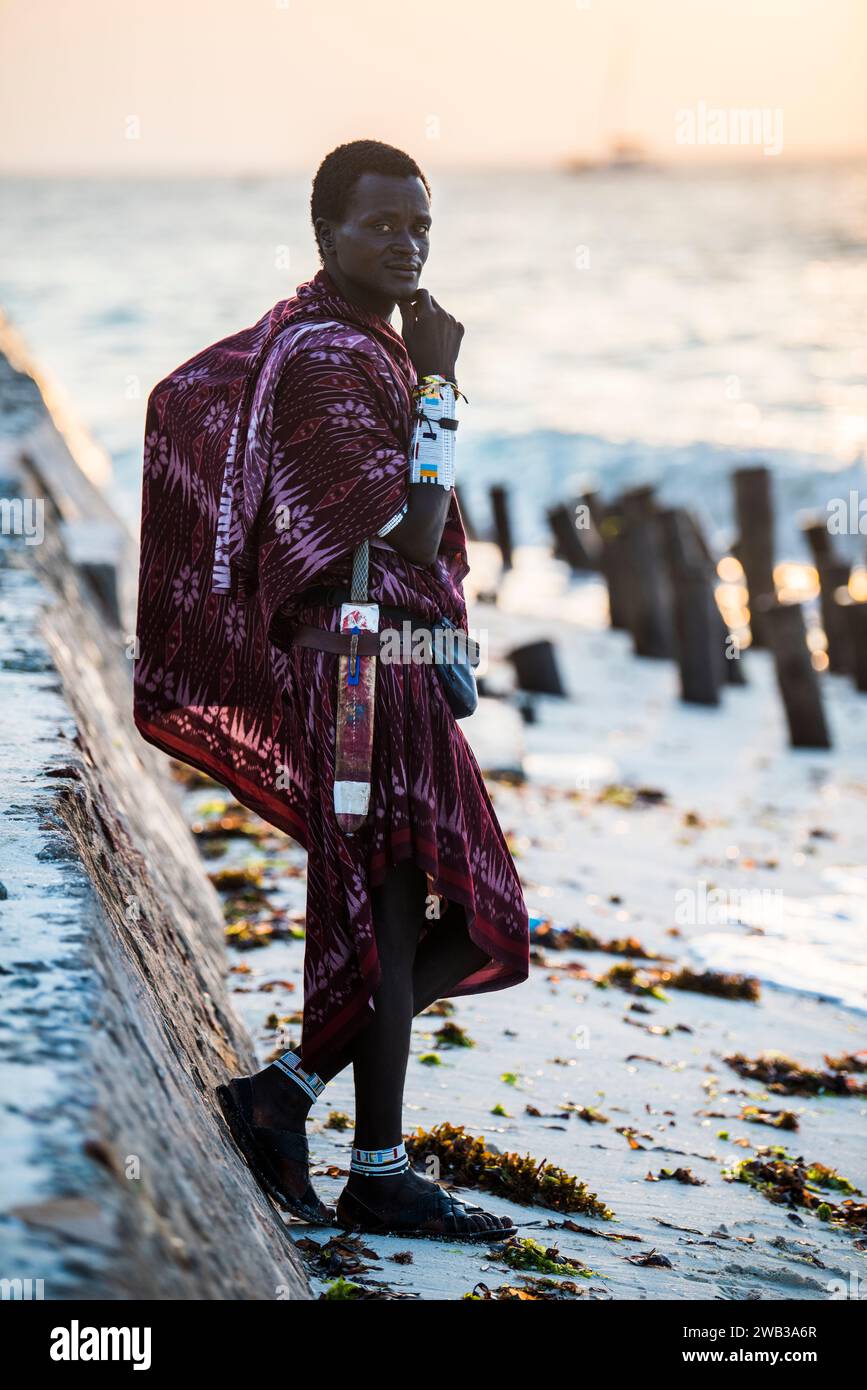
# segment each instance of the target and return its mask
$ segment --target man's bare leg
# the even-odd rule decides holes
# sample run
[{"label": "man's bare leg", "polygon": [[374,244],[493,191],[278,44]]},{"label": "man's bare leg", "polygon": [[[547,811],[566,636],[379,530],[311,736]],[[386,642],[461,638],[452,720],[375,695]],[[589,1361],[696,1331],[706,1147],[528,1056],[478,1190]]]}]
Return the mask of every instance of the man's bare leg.
[{"label": "man's bare leg", "polygon": [[[455,904],[418,945],[418,938],[423,921],[426,879],[411,861],[405,861],[391,874],[386,895],[374,889],[375,921],[384,911],[387,920],[380,945],[380,930],[377,925],[377,939],[380,959],[392,936],[398,944],[412,942],[410,1020],[488,960],[488,954],[473,943],[467,932],[462,911]],[[272,1066],[252,1076],[254,1111],[254,1124],[303,1133],[312,1102],[300,1087]],[[318,1071],[323,1081],[329,1081],[352,1061],[373,1024],[367,1026],[330,1065]],[[299,1195],[308,1180],[304,1165],[285,1163],[284,1182],[289,1191]],[[401,1103],[406,1061],[398,1084],[384,1088],[392,1107],[399,1088]],[[377,1089],[383,1091],[381,1081]]]}]

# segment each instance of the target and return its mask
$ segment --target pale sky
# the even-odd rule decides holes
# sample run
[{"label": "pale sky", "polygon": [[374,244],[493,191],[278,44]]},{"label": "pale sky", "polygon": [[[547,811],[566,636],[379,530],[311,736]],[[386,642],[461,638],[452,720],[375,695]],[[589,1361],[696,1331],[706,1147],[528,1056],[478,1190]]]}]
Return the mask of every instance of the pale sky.
[{"label": "pale sky", "polygon": [[760,150],[685,147],[675,141],[677,111],[687,108],[758,108],[783,114],[784,158],[867,151],[867,0],[440,0],[417,8],[403,0],[0,0],[0,170],[8,172],[310,171],[326,151],[344,140],[371,136],[407,148],[425,168],[554,164],[569,154],[599,154],[616,137],[638,137],[657,159],[764,158]]}]

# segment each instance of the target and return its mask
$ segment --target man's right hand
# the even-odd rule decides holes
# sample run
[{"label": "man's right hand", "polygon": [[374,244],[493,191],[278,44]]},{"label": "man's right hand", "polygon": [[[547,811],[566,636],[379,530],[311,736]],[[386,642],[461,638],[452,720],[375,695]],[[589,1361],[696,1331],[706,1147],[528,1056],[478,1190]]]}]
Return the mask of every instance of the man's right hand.
[{"label": "man's right hand", "polygon": [[413,296],[398,301],[402,322],[402,334],[412,362],[419,376],[439,374],[452,381],[456,381],[456,362],[464,332],[464,326],[442,308],[427,290],[421,289]]}]

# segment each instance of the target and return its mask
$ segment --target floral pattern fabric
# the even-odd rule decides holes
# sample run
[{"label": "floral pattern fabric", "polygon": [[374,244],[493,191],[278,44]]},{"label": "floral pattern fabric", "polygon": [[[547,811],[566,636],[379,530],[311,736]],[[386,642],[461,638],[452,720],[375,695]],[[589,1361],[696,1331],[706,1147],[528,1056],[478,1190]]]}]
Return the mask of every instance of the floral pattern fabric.
[{"label": "floral pattern fabric", "polygon": [[[356,836],[340,833],[332,804],[338,657],[287,643],[294,622],[337,627],[337,610],[305,607],[302,592],[313,584],[348,583],[354,547],[378,533],[406,501],[414,373],[403,340],[384,319],[346,301],[324,270],[250,328],[209,347],[167,377],[150,395],[146,420],[134,714],[140,733],[163,750],[211,774],[246,805],[295,838],[309,853],[302,1058],[312,1068],[343,1047],[368,1016],[379,975],[369,893],[393,864],[409,856],[431,877],[433,890],[463,912],[468,932],[490,957],[487,964],[457,985],[454,994],[501,988],[527,978],[528,921],[519,879],[474,756],[429,665],[378,663],[370,815]],[[412,565],[384,540],[371,547],[370,598],[407,608],[424,620],[443,615],[467,627],[461,581],[467,572],[466,541],[454,494],[436,561],[429,569]]]}]

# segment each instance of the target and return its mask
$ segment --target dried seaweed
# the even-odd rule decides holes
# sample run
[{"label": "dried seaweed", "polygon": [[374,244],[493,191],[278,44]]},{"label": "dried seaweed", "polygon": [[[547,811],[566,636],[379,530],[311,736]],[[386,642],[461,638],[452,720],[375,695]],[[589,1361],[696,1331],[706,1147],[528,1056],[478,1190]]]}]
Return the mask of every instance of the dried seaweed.
[{"label": "dried seaweed", "polygon": [[257,863],[252,865],[227,867],[207,875],[216,889],[222,892],[232,892],[251,888],[261,890],[263,883],[263,872],[262,865]]},{"label": "dried seaweed", "polygon": [[211,787],[222,790],[221,784],[217,783],[211,777],[191,765],[170,759],[170,769],[172,778],[188,789]]},{"label": "dried seaweed", "polygon": [[576,926],[569,928],[555,928],[551,922],[547,920],[537,925],[532,931],[531,936],[533,941],[556,951],[571,949],[594,951],[651,960],[660,958],[657,952],[644,948],[636,937],[616,938],[606,941],[599,937],[589,929]]},{"label": "dried seaweed", "polygon": [[833,1169],[818,1163],[806,1165],[802,1158],[770,1157],[768,1152],[754,1159],[744,1160],[723,1175],[726,1180],[744,1182],[758,1190],[771,1202],[793,1208],[800,1207],[811,1211],[820,1219],[840,1228],[862,1232],[867,1229],[867,1203],[858,1203],[848,1200],[838,1203],[829,1202],[826,1192],[817,1189],[841,1190],[861,1195],[855,1187]]},{"label": "dried seaweed", "polygon": [[340,1234],[320,1243],[308,1237],[297,1239],[295,1244],[309,1269],[322,1277],[335,1276],[344,1278],[355,1275],[361,1275],[378,1266],[369,1264],[370,1260],[377,1261],[380,1257],[376,1251],[365,1244],[365,1238],[360,1235]]},{"label": "dried seaweed", "polygon": [[685,991],[701,993],[724,998],[746,1000],[754,1002],[760,998],[760,983],[755,978],[733,973],[726,973],[709,970],[698,972],[682,967],[670,980],[665,981],[671,988]]},{"label": "dried seaweed", "polygon": [[661,1169],[656,1176],[649,1171],[644,1181],[656,1182],[666,1180],[673,1180],[685,1185],[706,1185],[706,1181],[693,1174],[691,1169],[680,1167],[673,1170],[665,1168]]},{"label": "dried seaweed", "polygon": [[634,965],[622,963],[612,967],[603,975],[596,978],[595,983],[599,988],[617,987],[634,994],[649,995],[664,1002],[666,997],[658,981],[654,977],[658,972],[642,972]]},{"label": "dried seaweed", "polygon": [[352,1128],[354,1124],[353,1118],[343,1111],[334,1110],[330,1112],[328,1119],[325,1123],[324,1128],[343,1132]]},{"label": "dried seaweed", "polygon": [[596,798],[597,802],[612,804],[626,808],[641,806],[664,804],[667,799],[667,794],[659,789],[643,786],[636,788],[620,784],[609,784],[600,790]]},{"label": "dried seaweed", "polygon": [[823,1071],[808,1067],[777,1052],[768,1051],[753,1059],[740,1054],[727,1055],[724,1060],[736,1073],[752,1081],[760,1082],[769,1090],[781,1094],[804,1095],[829,1093],[844,1096],[867,1096],[867,1085],[856,1080],[852,1074],[842,1071]]},{"label": "dried seaweed", "polygon": [[867,1072],[867,1050],[852,1054],[844,1054],[835,1058],[825,1054],[824,1059],[827,1065],[832,1071],[841,1072],[862,1073]]},{"label": "dried seaweed", "polygon": [[580,1261],[562,1255],[556,1246],[545,1247],[531,1238],[512,1237],[495,1251],[491,1251],[491,1258],[501,1259],[512,1268],[552,1275],[579,1275],[585,1278],[593,1277],[594,1272]]},{"label": "dried seaweed", "polygon": [[515,1153],[497,1153],[487,1147],[484,1138],[467,1134],[464,1128],[444,1122],[428,1132],[421,1129],[405,1142],[411,1159],[425,1160],[435,1156],[442,1175],[447,1176],[458,1186],[482,1189],[523,1205],[537,1205],[565,1212],[578,1211],[611,1219],[614,1213],[576,1177],[546,1161]]},{"label": "dried seaweed", "polygon": [[628,1262],[634,1265],[642,1267],[673,1268],[671,1260],[652,1249],[648,1252],[625,1257]]},{"label": "dried seaweed", "polygon": [[606,1124],[610,1122],[610,1118],[592,1106],[576,1106],[570,1103],[565,1103],[560,1107],[564,1113],[573,1114],[578,1118],[589,1124],[595,1123],[602,1124]]},{"label": "dried seaweed", "polygon": [[755,1002],[760,996],[759,980],[738,974],[729,974],[713,971],[696,972],[688,968],[672,971],[659,968],[642,969],[625,961],[616,965],[594,981],[602,989],[613,985],[633,994],[649,995],[667,1003],[665,988],[701,993],[726,998]]},{"label": "dried seaweed", "polygon": [[358,1284],[340,1277],[327,1286],[320,1296],[321,1300],[329,1301],[344,1300],[358,1300],[374,1298],[375,1294]]},{"label": "dried seaweed", "polygon": [[239,805],[233,809],[225,807],[213,814],[207,814],[208,808],[199,806],[198,813],[205,818],[194,820],[190,827],[193,834],[199,840],[239,838],[249,839],[258,844],[267,842],[276,844],[278,832],[263,821],[247,812]]},{"label": "dried seaweed", "polygon": [[454,1022],[447,1022],[440,1027],[434,1035],[438,1043],[442,1046],[471,1048],[476,1046],[475,1042],[461,1026]]},{"label": "dried seaweed", "polygon": [[478,1283],[471,1292],[463,1295],[463,1300],[474,1301],[563,1301],[586,1295],[587,1289],[579,1286],[570,1280],[558,1280],[524,1275],[520,1286],[504,1284],[494,1289],[483,1283]]},{"label": "dried seaweed", "polygon": [[304,930],[288,918],[284,911],[262,913],[256,920],[244,914],[226,924],[225,933],[227,941],[240,948],[247,948],[266,945],[275,940],[282,939],[304,939]]},{"label": "dried seaweed", "polygon": [[748,1104],[742,1108],[739,1118],[743,1121],[755,1124],[760,1124],[787,1131],[797,1131],[799,1127],[798,1117],[793,1111],[785,1110],[769,1110]]},{"label": "dried seaweed", "polygon": [[434,1016],[449,1017],[455,1013],[455,1006],[450,1000],[438,1000],[422,1011],[421,1017]]}]

